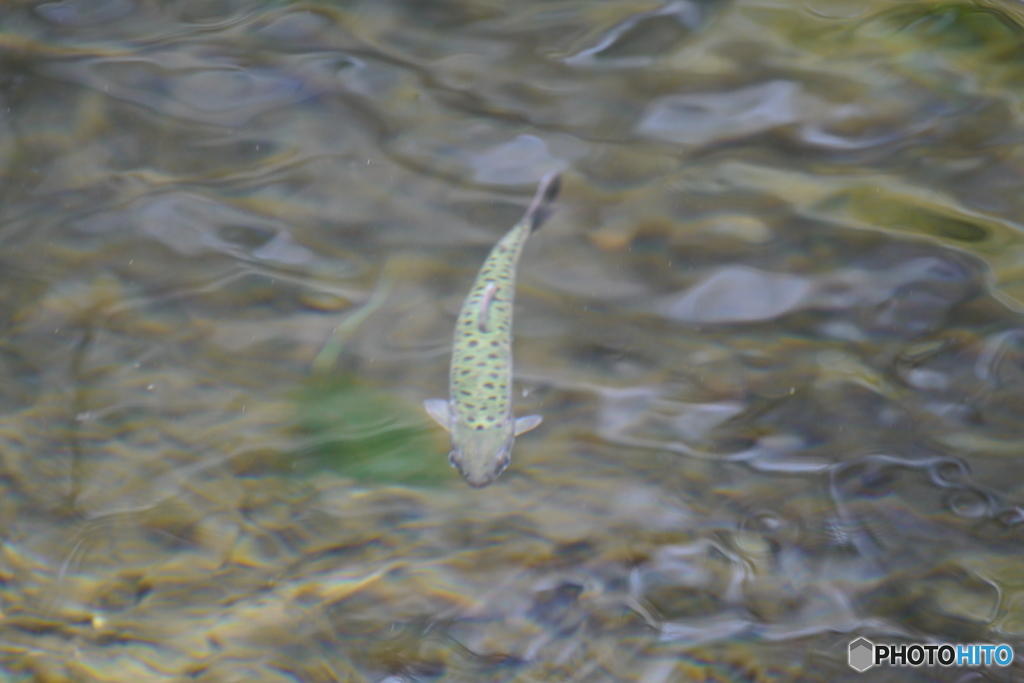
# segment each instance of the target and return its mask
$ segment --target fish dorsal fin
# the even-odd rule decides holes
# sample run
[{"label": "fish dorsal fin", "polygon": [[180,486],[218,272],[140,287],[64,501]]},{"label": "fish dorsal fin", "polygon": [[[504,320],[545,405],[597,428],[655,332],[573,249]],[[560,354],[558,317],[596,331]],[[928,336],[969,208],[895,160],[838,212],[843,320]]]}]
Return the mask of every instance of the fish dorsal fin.
[{"label": "fish dorsal fin", "polygon": [[450,412],[449,403],[446,399],[428,399],[424,401],[424,407],[427,413],[444,428],[450,431]]},{"label": "fish dorsal fin", "polygon": [[516,419],[514,425],[514,435],[517,436],[533,429],[540,425],[543,419],[541,415],[530,415],[522,417]]},{"label": "fish dorsal fin", "polygon": [[480,309],[478,313],[478,328],[481,333],[487,333],[487,329],[491,304],[493,303],[495,294],[498,286],[496,282],[489,282],[486,287],[481,298]]}]

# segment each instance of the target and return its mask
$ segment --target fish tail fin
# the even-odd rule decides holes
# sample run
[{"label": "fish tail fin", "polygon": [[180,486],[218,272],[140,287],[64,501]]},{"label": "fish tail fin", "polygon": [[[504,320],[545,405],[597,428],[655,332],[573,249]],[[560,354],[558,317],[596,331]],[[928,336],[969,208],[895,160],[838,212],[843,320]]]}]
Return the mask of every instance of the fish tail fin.
[{"label": "fish tail fin", "polygon": [[535,195],[523,219],[529,223],[532,231],[536,231],[553,212],[553,203],[559,193],[561,182],[561,175],[557,172],[550,172],[542,178]]}]

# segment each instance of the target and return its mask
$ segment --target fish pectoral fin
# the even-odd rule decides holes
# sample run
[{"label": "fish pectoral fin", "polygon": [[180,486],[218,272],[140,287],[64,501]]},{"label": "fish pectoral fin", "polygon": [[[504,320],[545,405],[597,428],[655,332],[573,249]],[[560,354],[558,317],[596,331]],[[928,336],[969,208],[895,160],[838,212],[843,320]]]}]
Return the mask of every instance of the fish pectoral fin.
[{"label": "fish pectoral fin", "polygon": [[541,415],[531,415],[522,417],[516,419],[514,425],[514,435],[517,436],[533,429],[540,425],[543,419]]},{"label": "fish pectoral fin", "polygon": [[450,431],[450,416],[449,401],[442,399],[428,399],[424,401],[424,407],[427,413],[444,428]]}]

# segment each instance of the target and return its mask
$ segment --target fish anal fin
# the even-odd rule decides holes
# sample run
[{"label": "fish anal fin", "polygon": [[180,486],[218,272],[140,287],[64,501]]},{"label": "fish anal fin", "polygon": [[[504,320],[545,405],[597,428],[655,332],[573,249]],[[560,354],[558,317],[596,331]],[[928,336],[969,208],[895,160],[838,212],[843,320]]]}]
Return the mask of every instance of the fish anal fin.
[{"label": "fish anal fin", "polygon": [[530,415],[522,417],[516,419],[514,425],[514,435],[517,436],[533,429],[540,425],[543,419],[541,415]]},{"label": "fish anal fin", "polygon": [[444,428],[450,431],[450,410],[448,400],[434,398],[436,399],[428,399],[424,401],[424,407],[427,413]]}]

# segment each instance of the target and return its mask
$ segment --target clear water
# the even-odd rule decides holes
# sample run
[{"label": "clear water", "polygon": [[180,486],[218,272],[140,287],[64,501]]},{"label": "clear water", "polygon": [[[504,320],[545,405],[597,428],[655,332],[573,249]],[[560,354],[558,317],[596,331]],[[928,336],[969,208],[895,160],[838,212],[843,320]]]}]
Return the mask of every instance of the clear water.
[{"label": "clear water", "polygon": [[[1008,643],[1024,654],[1024,461],[1024,6],[1011,0],[936,4],[878,0],[435,1],[64,0],[8,3],[0,9],[0,558],[0,681],[638,681],[1013,680],[1023,667],[854,671],[846,665],[849,641]],[[544,425],[517,440],[510,469],[488,489],[469,489],[447,464],[447,437],[422,411],[423,399],[444,395],[454,316],[486,251],[520,215],[539,177],[557,168],[565,175],[557,213],[528,243],[520,269],[515,330],[517,414],[542,413]],[[311,372],[313,357],[344,321],[341,350],[330,372]]]}]

